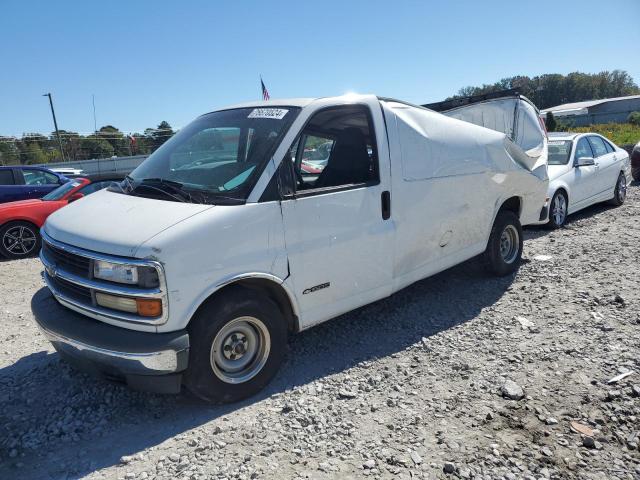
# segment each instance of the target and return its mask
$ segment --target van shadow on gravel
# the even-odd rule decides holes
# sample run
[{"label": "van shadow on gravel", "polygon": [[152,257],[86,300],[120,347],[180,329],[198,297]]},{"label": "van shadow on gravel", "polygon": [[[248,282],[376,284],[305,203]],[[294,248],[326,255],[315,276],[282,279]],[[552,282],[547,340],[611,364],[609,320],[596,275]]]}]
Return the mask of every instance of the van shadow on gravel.
[{"label": "van shadow on gravel", "polygon": [[[81,374],[60,361],[57,354],[40,352],[29,355],[0,371],[0,478],[54,478],[79,477],[118,463],[122,456],[131,455],[158,444],[169,438],[288,390],[348,369],[363,361],[369,361],[399,353],[422,339],[462,324],[476,317],[483,308],[493,305],[507,291],[515,276],[495,278],[485,273],[479,260],[474,259],[428,279],[420,281],[388,298],[358,309],[293,337],[289,343],[289,352],[280,372],[265,391],[243,402],[222,406],[207,406],[187,395],[161,396],[137,392]],[[258,420],[258,413],[252,413],[248,425]]]}]

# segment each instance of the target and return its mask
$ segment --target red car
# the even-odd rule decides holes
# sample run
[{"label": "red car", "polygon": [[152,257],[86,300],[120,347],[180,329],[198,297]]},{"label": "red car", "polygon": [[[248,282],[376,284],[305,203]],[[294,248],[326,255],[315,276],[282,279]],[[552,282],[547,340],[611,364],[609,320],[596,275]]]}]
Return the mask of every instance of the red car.
[{"label": "red car", "polygon": [[80,199],[86,195],[107,187],[114,182],[121,181],[124,176],[115,174],[102,174],[72,179],[49,193],[40,199],[34,199],[11,202],[0,204],[0,254],[10,259],[24,258],[37,253],[40,249],[41,240],[39,230],[50,214],[72,202]]}]

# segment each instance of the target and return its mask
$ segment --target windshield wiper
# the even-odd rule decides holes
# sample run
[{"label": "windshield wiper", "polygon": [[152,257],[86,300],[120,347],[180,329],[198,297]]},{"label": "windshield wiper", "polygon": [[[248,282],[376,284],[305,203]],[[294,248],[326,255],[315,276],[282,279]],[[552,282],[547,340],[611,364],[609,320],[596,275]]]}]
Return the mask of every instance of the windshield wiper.
[{"label": "windshield wiper", "polygon": [[140,181],[140,182],[134,189],[140,186],[151,187],[155,188],[173,196],[171,192],[180,196],[182,202],[199,203],[206,203],[203,196],[199,195],[199,199],[186,189],[182,183],[175,181],[159,178],[147,178]]},{"label": "windshield wiper", "polygon": [[133,179],[130,175],[126,175],[124,178],[124,182],[127,182],[127,186],[129,189],[129,191],[133,191],[134,189]]},{"label": "windshield wiper", "polygon": [[160,188],[154,184],[148,183],[140,183],[133,188],[135,189],[130,192],[131,194],[135,190],[141,188],[145,188],[159,192],[177,201],[184,203],[190,202],[185,198],[181,196],[173,194],[166,189]]}]

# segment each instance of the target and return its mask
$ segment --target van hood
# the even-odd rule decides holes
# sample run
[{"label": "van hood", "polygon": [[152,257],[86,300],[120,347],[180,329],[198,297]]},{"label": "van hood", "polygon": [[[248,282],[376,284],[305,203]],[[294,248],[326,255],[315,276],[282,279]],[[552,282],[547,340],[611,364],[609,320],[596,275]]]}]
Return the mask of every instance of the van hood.
[{"label": "van hood", "polygon": [[120,256],[135,257],[139,246],[154,236],[176,224],[214,207],[213,205],[207,205],[158,200],[122,194],[106,190],[102,190],[73,203],[49,216],[43,228],[45,233],[57,241],[96,252]]}]

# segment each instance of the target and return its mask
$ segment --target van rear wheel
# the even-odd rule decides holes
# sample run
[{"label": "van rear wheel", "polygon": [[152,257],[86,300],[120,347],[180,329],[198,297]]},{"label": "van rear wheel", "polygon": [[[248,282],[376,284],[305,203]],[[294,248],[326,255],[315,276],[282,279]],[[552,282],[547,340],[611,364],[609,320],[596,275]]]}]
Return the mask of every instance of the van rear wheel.
[{"label": "van rear wheel", "polygon": [[203,305],[188,327],[190,342],[189,363],[184,382],[188,390],[200,398],[211,403],[226,403],[238,401],[253,395],[265,387],[277,372],[284,357],[287,339],[287,326],[277,305],[266,296],[248,289],[236,287],[230,289],[220,296]]},{"label": "van rear wheel", "polygon": [[487,247],[484,254],[487,270],[491,273],[498,276],[505,276],[517,270],[520,264],[523,247],[523,237],[521,224],[516,214],[510,211],[500,211],[494,222]]}]

